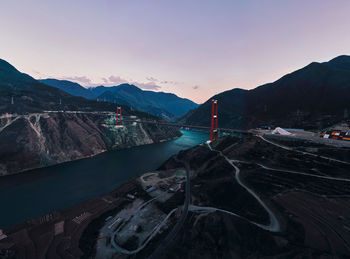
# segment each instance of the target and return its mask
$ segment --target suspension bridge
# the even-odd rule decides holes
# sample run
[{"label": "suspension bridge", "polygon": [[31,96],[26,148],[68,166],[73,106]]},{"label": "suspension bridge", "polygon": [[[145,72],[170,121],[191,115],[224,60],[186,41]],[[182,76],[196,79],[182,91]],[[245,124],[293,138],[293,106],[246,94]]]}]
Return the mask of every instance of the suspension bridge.
[{"label": "suspension bridge", "polygon": [[115,124],[118,126],[122,126],[124,122],[128,122],[146,124],[152,124],[170,126],[182,128],[191,128],[196,129],[209,130],[210,132],[210,140],[212,141],[217,139],[218,137],[218,133],[220,132],[231,133],[237,133],[246,134],[251,133],[247,130],[236,129],[226,128],[218,128],[218,101],[216,100],[212,100],[211,119],[211,125],[209,126],[204,126],[187,124],[179,123],[175,123],[164,121],[151,120],[129,119],[123,119],[122,116],[121,111],[122,113],[121,107],[117,107],[117,111],[115,119]]}]

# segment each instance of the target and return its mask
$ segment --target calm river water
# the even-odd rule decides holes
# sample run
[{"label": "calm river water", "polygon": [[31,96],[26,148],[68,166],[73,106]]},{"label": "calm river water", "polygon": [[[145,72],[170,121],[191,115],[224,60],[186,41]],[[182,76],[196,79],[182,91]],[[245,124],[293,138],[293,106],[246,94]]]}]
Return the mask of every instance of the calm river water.
[{"label": "calm river water", "polygon": [[87,200],[112,191],[132,177],[156,169],[171,156],[177,153],[181,150],[189,148],[205,141],[209,138],[208,133],[197,131],[182,131],[183,136],[175,140],[161,143],[130,148],[128,149],[107,152],[88,159],[79,160],[45,168],[32,170],[21,174],[0,178],[0,228],[14,224],[58,210],[66,208]]}]

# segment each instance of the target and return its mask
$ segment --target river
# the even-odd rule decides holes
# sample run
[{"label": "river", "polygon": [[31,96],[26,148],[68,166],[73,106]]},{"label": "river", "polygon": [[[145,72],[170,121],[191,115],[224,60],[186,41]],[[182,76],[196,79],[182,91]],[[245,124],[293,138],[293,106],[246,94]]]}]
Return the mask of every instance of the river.
[{"label": "river", "polygon": [[161,143],[134,147],[126,149],[107,152],[88,159],[84,159],[44,168],[32,170],[18,175],[8,176],[0,178],[0,228],[19,223],[31,218],[37,217],[58,210],[64,209],[70,207],[87,200],[107,193],[117,188],[133,176],[151,171],[156,169],[171,156],[177,153],[181,150],[189,148],[205,141],[209,138],[208,133],[199,131],[182,131],[183,135],[177,139]]}]

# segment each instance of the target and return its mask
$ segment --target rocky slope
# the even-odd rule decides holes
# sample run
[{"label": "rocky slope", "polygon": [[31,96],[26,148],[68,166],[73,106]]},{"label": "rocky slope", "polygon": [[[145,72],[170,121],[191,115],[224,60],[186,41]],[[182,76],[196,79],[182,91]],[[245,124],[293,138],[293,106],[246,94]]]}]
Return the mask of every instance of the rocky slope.
[{"label": "rocky slope", "polygon": [[322,63],[314,62],[301,69],[286,75],[272,83],[266,84],[251,90],[237,89],[230,90],[219,94],[211,98],[197,109],[191,111],[182,118],[181,121],[189,124],[204,125],[210,125],[210,119],[211,99],[217,99],[219,103],[219,127],[230,128],[241,128],[245,129],[265,125],[297,128],[314,129],[320,129],[336,123],[343,119],[347,119],[350,108],[349,102],[350,98],[350,56],[340,56],[330,61]]},{"label": "rocky slope", "polygon": [[6,175],[15,173],[30,169],[88,157],[95,155],[108,150],[154,143],[177,137],[182,135],[177,129],[155,125],[143,125],[130,122],[124,123],[124,127],[114,126],[113,113],[103,113],[48,112],[44,113],[35,113],[24,115],[9,115],[0,117],[0,175]]}]

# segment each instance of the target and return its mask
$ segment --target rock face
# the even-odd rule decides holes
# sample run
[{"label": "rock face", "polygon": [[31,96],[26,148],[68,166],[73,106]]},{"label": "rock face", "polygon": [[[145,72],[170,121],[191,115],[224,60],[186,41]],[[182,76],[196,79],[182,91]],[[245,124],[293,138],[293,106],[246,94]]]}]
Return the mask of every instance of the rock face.
[{"label": "rock face", "polygon": [[123,127],[115,127],[113,121],[113,113],[45,112],[43,113],[35,113],[23,115],[5,115],[0,118],[0,175],[6,175],[16,173],[30,169],[36,168],[93,156],[105,151],[115,149],[154,143],[177,137],[181,135],[178,130],[170,127],[151,125],[144,125],[132,122],[124,123]]}]

